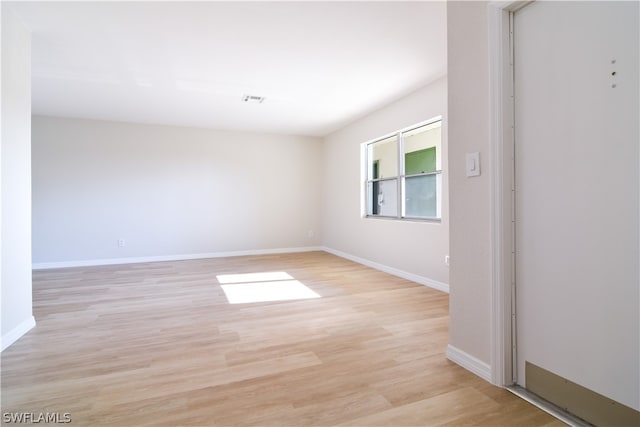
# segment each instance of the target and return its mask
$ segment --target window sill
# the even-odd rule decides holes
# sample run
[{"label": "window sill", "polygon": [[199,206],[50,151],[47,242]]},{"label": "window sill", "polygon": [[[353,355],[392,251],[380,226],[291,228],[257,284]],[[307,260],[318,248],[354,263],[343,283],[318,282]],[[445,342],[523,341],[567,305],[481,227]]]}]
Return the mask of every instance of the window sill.
[{"label": "window sill", "polygon": [[365,219],[382,220],[386,221],[409,222],[425,223],[440,224],[442,220],[441,218],[421,218],[401,217],[403,218],[384,216],[370,215],[366,215],[361,218]]}]

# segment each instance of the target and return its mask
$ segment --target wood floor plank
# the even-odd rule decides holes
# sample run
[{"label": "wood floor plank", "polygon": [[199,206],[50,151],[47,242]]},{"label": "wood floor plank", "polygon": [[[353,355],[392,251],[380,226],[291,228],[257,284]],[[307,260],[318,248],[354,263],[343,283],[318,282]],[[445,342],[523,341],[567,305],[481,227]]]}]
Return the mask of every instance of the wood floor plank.
[{"label": "wood floor plank", "polygon": [[[560,424],[550,416],[508,392],[491,385],[445,358],[448,341],[448,294],[321,252],[302,253],[74,268],[33,271],[34,314],[38,325],[1,354],[2,412],[70,412],[73,425],[102,426],[165,425],[218,426],[443,425],[552,427]],[[221,275],[285,272],[321,297],[310,299],[230,304],[217,277]]]},{"label": "wood floor plank", "polygon": [[132,371],[126,380],[116,383],[110,382],[102,388],[94,403],[98,406],[110,406],[114,404],[126,403],[130,398],[132,392],[139,398],[149,399],[165,396],[169,396],[182,392],[225,384],[229,384],[276,374],[320,364],[320,360],[312,353],[308,352],[221,368],[212,369],[206,364],[194,364],[192,358],[189,359],[191,365],[188,369],[178,366],[174,363],[168,365],[162,364],[156,365],[153,369],[164,373],[161,378],[148,376],[147,370]]},{"label": "wood floor plank", "polygon": [[404,405],[399,406],[350,421],[344,425],[379,426],[408,426],[429,425],[436,426],[449,424],[463,413],[472,416],[478,413],[494,410],[498,405],[485,395],[471,387],[464,387],[452,391]]}]

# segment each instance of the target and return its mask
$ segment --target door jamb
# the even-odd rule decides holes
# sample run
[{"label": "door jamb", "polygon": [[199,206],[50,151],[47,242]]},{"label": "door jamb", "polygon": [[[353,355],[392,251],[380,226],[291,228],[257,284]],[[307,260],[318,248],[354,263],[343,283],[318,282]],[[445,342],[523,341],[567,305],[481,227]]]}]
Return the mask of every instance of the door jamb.
[{"label": "door jamb", "polygon": [[493,1],[488,4],[489,65],[490,125],[490,158],[492,162],[490,212],[491,226],[490,241],[492,294],[491,299],[491,379],[493,384],[504,387],[515,384],[517,379],[515,323],[516,319],[515,302],[515,232],[514,113],[513,53],[512,38],[512,14],[532,1]]}]

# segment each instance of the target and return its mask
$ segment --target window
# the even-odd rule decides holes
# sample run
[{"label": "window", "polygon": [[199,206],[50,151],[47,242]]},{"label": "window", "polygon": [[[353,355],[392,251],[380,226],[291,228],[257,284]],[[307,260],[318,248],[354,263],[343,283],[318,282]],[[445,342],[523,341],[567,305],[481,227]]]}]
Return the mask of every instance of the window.
[{"label": "window", "polygon": [[402,219],[426,219],[439,220],[441,215],[441,174],[442,170],[441,153],[441,118],[430,121],[365,144],[366,185],[365,192],[366,216]]}]

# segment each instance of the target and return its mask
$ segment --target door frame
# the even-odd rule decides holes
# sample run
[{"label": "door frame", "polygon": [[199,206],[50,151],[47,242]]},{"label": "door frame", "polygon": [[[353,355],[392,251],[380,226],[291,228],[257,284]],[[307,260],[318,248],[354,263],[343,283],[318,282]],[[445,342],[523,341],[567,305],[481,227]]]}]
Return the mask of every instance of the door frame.
[{"label": "door frame", "polygon": [[511,386],[517,383],[516,345],[515,268],[515,209],[514,116],[514,90],[512,24],[513,13],[533,1],[491,1],[488,5],[489,94],[490,98],[489,116],[490,122],[490,156],[491,164],[490,210],[491,302],[491,379],[493,384],[504,387]]}]

